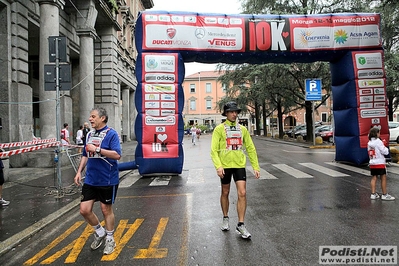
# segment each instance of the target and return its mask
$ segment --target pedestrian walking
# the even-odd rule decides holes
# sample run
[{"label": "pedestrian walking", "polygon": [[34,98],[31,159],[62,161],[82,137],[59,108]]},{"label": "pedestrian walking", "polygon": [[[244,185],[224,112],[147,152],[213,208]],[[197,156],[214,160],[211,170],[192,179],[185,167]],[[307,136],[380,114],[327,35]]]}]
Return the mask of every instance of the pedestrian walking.
[{"label": "pedestrian walking", "polygon": [[194,146],[196,142],[196,139],[197,129],[195,125],[193,125],[190,130],[192,138],[192,142]]},{"label": "pedestrian walking", "polygon": [[[372,127],[369,132],[368,138],[369,140],[367,149],[368,149],[370,172],[372,177],[370,182],[371,188],[371,194],[370,198],[373,200],[377,199],[386,200],[394,200],[396,198],[387,193],[386,160],[384,156],[389,154],[389,149],[385,146],[388,144],[380,139],[380,129],[376,127]],[[376,185],[378,175],[381,181],[381,185],[382,195],[379,195],[376,191]]]},{"label": "pedestrian walking", "polygon": [[236,122],[238,115],[241,111],[235,102],[227,102],[224,106],[222,115],[227,117],[225,122],[215,127],[212,135],[211,150],[211,157],[221,182],[221,191],[220,202],[223,215],[221,230],[226,231],[230,230],[228,213],[229,209],[229,197],[231,180],[233,177],[237,191],[237,204],[238,222],[236,228],[236,232],[240,234],[242,238],[248,239],[251,235],[244,224],[247,203],[246,194],[246,157],[244,149],[247,153],[251,164],[254,170],[256,180],[260,177],[260,169],[256,149],[246,127],[240,125]]},{"label": "pedestrian walking", "polygon": [[[115,200],[119,183],[118,161],[121,157],[121,149],[118,134],[115,130],[107,126],[108,116],[105,109],[99,107],[91,110],[89,121],[93,130],[88,133],[87,142],[83,150],[81,161],[78,170],[74,179],[75,184],[79,185],[82,180],[82,171],[86,166],[86,173],[82,190],[82,196],[80,206],[80,213],[85,219],[94,229],[94,240],[91,245],[91,249],[95,250],[99,248],[105,240],[104,254],[111,254],[114,250],[116,246],[114,235],[115,217],[112,206]],[[93,211],[93,206],[96,201],[100,201],[101,210],[105,221],[105,228],[102,227],[98,218]]]}]

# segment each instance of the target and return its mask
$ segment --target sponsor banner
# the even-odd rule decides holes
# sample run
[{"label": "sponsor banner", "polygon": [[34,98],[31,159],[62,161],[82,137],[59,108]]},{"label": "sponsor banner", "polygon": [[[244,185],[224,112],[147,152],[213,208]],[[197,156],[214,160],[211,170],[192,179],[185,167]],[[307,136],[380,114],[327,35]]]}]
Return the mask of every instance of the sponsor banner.
[{"label": "sponsor banner", "polygon": [[175,82],[177,79],[175,74],[161,73],[146,73],[144,76],[144,82],[147,83],[175,83]]},{"label": "sponsor banner", "polygon": [[[382,53],[380,52],[372,52],[368,53],[366,52],[363,52],[359,53],[355,53],[354,61],[354,65],[356,69],[358,69],[358,78],[369,78],[364,76],[359,75],[359,73],[364,73],[367,71],[371,72],[370,78],[373,78],[373,73],[378,75],[380,71],[383,71],[383,64]],[[376,73],[373,72],[377,71]],[[362,70],[360,71],[361,68]]]},{"label": "sponsor banner", "polygon": [[245,39],[244,33],[245,27],[244,18],[236,17],[227,17],[224,15],[217,16],[209,15],[204,16],[191,14],[143,14],[143,31],[144,37],[143,48],[148,49],[169,50],[173,49],[182,50],[200,50],[237,51],[244,51]]},{"label": "sponsor banner", "polygon": [[[179,145],[181,144],[172,144],[160,143],[156,142],[158,143],[146,144],[142,143],[143,157],[144,158],[148,159],[169,158],[178,158],[179,156]],[[156,167],[153,169],[157,169]]]},{"label": "sponsor banner", "polygon": [[143,35],[142,49],[147,50],[180,51],[184,50],[203,51],[238,52],[275,51],[333,50],[344,49],[381,47],[380,18],[379,14],[363,14],[298,16],[284,15],[265,15],[247,16],[216,14],[165,14],[158,12],[156,13],[143,13],[142,18]]},{"label": "sponsor banner", "polygon": [[380,78],[385,76],[384,71],[381,67],[381,69],[360,69],[357,71],[357,75],[359,79],[366,78]]},{"label": "sponsor banner", "polygon": [[367,88],[380,87],[384,87],[385,85],[385,79],[383,78],[379,78],[381,79],[359,79],[358,82],[358,87],[361,88]]},{"label": "sponsor banner", "polygon": [[157,79],[161,79],[157,83],[162,82],[161,78],[166,82],[170,82],[169,78],[172,77],[169,75],[164,75],[163,72],[169,73],[173,73],[174,77],[177,73],[177,54],[171,54],[173,55],[165,54],[155,54],[145,53],[141,56],[143,56],[144,69],[143,73],[148,76],[151,77],[149,73],[154,74]]},{"label": "sponsor banner", "polygon": [[397,246],[319,246],[319,264],[327,264],[331,265],[336,264],[348,264],[367,265],[365,264],[382,265],[397,264]]},{"label": "sponsor banner", "polygon": [[143,158],[175,158],[179,156],[178,151],[179,151],[178,146],[179,143],[177,131],[177,114],[176,116],[160,117],[144,117],[146,125],[143,129],[143,136],[142,140],[143,146]]},{"label": "sponsor banner", "polygon": [[367,135],[371,127],[376,126],[380,128],[382,136],[389,134],[387,112],[387,100],[385,86],[385,74],[383,70],[383,58],[382,51],[371,51],[369,52],[352,52],[352,59],[354,67],[356,89],[357,93],[358,112],[360,139],[360,148],[366,148],[367,146],[368,139]]},{"label": "sponsor banner", "polygon": [[326,50],[335,49],[333,50],[341,49],[345,49],[357,47],[375,47],[381,45],[379,27],[378,25],[369,25],[361,26],[355,25],[357,26],[343,26],[335,27],[337,26],[325,27],[298,27],[293,29],[292,35],[292,51],[309,50],[316,50],[321,49]]}]

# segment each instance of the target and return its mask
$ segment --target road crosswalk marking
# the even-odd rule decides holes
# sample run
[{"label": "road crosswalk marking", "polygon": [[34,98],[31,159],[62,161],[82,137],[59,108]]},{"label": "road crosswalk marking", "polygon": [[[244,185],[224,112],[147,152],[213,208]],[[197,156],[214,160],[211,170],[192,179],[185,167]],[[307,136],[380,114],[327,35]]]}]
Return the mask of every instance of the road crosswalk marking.
[{"label": "road crosswalk marking", "polygon": [[334,162],[326,162],[326,164],[337,167],[354,172],[358,173],[363,175],[370,176],[370,172],[371,171],[367,170],[353,166],[345,164],[342,164]]},{"label": "road crosswalk marking", "polygon": [[155,177],[151,183],[150,182],[149,186],[164,186],[169,184],[169,180],[170,181],[172,176],[162,176],[158,177]]},{"label": "road crosswalk marking", "polygon": [[138,172],[134,171],[134,172],[129,174],[122,179],[119,185],[120,188],[129,187],[131,186],[141,178],[141,177]]},{"label": "road crosswalk marking", "polygon": [[301,165],[309,168],[313,170],[315,170],[324,174],[334,177],[338,177],[349,176],[349,175],[342,173],[339,172],[317,164],[313,163],[298,163]]},{"label": "road crosswalk marking", "polygon": [[[314,176],[310,174],[295,168],[295,165],[299,165],[331,177],[346,177],[351,175],[337,171],[315,163],[307,162],[309,163],[301,163],[289,165],[285,164],[265,164],[260,169],[260,179],[267,180],[277,180],[279,175],[272,171],[274,174],[270,173],[272,167],[277,169],[295,178],[301,179],[302,178],[314,178]],[[205,183],[205,170],[202,168],[195,168],[191,169],[188,169],[188,175],[182,175],[187,177],[187,184],[200,184]],[[334,162],[323,162],[327,165],[335,168],[339,168],[366,176],[370,175],[369,169],[367,169],[345,164]],[[134,171],[126,176],[120,181],[119,187],[124,188],[129,187],[136,183],[141,177],[137,171]],[[154,178],[148,186],[168,186],[172,176],[160,176]],[[391,166],[387,170],[388,174],[390,173],[399,175],[399,165]],[[247,171],[254,174],[252,167],[248,163],[247,167]]]},{"label": "road crosswalk marking", "polygon": [[312,178],[314,177],[310,175],[294,168],[285,164],[273,164],[272,166],[277,168],[282,171],[295,177],[296,178]]}]

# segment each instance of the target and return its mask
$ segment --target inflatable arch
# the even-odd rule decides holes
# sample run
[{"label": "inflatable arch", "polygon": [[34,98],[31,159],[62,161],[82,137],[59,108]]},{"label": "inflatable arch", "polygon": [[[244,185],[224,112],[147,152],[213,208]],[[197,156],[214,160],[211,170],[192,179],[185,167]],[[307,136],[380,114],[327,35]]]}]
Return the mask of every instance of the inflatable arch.
[{"label": "inflatable arch", "polygon": [[184,62],[221,63],[249,63],[253,64],[328,61],[331,67],[336,149],[336,160],[360,164],[368,161],[367,146],[369,129],[373,126],[381,127],[381,138],[389,139],[385,77],[379,15],[365,13],[305,15],[245,15],[207,14],[188,12],[147,11],[139,14],[137,21],[135,37],[138,54],[136,67],[137,87],[135,102],[138,113],[135,128],[138,143],[135,153],[136,159],[128,167],[138,167],[140,175],[171,174],[181,174],[184,157],[182,145],[184,125],[182,115],[184,100],[182,84],[184,77]]}]

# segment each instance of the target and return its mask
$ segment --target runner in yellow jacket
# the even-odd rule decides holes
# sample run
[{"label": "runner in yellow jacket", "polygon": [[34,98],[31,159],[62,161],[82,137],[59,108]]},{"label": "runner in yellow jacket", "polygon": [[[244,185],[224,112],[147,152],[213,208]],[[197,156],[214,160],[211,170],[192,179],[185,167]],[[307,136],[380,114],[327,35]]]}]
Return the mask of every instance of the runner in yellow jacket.
[{"label": "runner in yellow jacket", "polygon": [[229,209],[229,196],[231,179],[233,178],[236,185],[238,198],[237,203],[238,223],[235,231],[240,234],[242,238],[250,238],[251,236],[244,224],[246,208],[246,157],[244,150],[247,152],[251,164],[254,170],[255,178],[260,178],[260,169],[257,156],[256,149],[246,127],[240,125],[236,122],[238,115],[241,111],[235,102],[229,102],[224,105],[222,116],[226,116],[227,120],[215,128],[212,135],[211,152],[211,157],[217,173],[220,178],[222,187],[220,201],[223,214],[223,220],[221,230],[226,231],[230,230],[228,213]]}]

